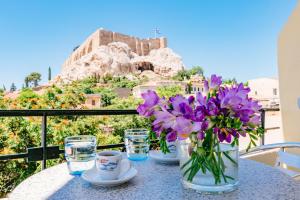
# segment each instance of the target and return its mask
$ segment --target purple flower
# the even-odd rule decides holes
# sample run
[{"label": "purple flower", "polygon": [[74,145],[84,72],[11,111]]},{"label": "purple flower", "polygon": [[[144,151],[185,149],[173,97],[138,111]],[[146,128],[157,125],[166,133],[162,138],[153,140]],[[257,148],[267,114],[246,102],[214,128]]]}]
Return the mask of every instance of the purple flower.
[{"label": "purple flower", "polygon": [[216,134],[218,134],[220,130],[218,127],[214,127],[213,129],[213,133]]},{"label": "purple flower", "polygon": [[142,98],[144,99],[144,103],[138,106],[137,111],[140,115],[147,117],[149,117],[153,114],[154,110],[154,107],[158,104],[160,99],[159,98],[155,91],[148,90],[148,91],[142,94]]},{"label": "purple flower", "polygon": [[217,115],[219,111],[218,107],[215,102],[216,100],[214,98],[210,98],[208,102],[207,103],[207,114],[211,116],[215,116]]},{"label": "purple flower", "polygon": [[173,129],[175,127],[176,123],[176,116],[175,116],[168,112],[164,111],[155,111],[153,115],[154,115],[156,119],[154,120],[153,125],[158,127],[159,125],[163,128],[166,129],[170,128]]},{"label": "purple flower", "polygon": [[153,91],[148,91],[142,94],[144,101],[137,109],[140,115],[147,117],[153,120],[152,125],[152,129],[159,138],[162,133],[166,133],[166,141],[174,141],[177,139],[186,139],[192,134],[190,133],[196,134],[196,140],[203,141],[212,139],[207,137],[210,130],[213,132],[213,137],[217,137],[219,142],[224,142],[231,143],[233,139],[238,138],[241,136],[246,136],[248,131],[255,130],[260,122],[260,118],[259,111],[261,107],[259,104],[248,96],[250,89],[242,84],[234,85],[230,87],[224,86],[221,87],[222,81],[221,77],[214,75],[212,75],[209,81],[205,81],[205,86],[209,93],[208,96],[204,96],[200,92],[196,94],[196,97],[192,96],[186,98],[181,95],[176,95],[168,100],[164,98],[159,98],[157,94]]},{"label": "purple flower", "polygon": [[189,105],[189,103],[187,99],[181,95],[176,95],[175,97],[171,97],[170,100],[172,106],[174,111],[177,112],[181,113],[180,112],[180,104],[184,103],[188,105]]},{"label": "purple flower", "polygon": [[220,142],[223,142],[225,140],[226,136],[223,132],[219,132],[218,134],[218,138]]},{"label": "purple flower", "polygon": [[217,132],[219,141],[221,142],[226,141],[228,143],[232,142],[231,141],[232,136],[226,128],[223,128],[221,129]]},{"label": "purple flower", "polygon": [[161,124],[156,124],[152,126],[152,130],[155,132],[157,137],[160,137],[160,135],[163,131],[164,130]]},{"label": "purple flower", "polygon": [[166,136],[166,138],[168,142],[172,142],[176,140],[177,139],[177,135],[175,131],[173,131],[169,132]]},{"label": "purple flower", "polygon": [[254,115],[250,118],[249,123],[251,123],[253,125],[259,125],[261,123],[261,119],[260,115]]},{"label": "purple flower", "polygon": [[189,96],[188,99],[188,103],[191,104],[194,102],[195,98],[194,96]]},{"label": "purple flower", "polygon": [[204,106],[202,105],[206,105],[206,97],[203,97],[202,93],[200,92],[199,91],[196,95],[196,96],[197,105]]},{"label": "purple flower", "polygon": [[185,103],[181,103],[179,104],[180,114],[184,115],[182,116],[186,118],[188,119],[191,119],[193,116],[193,110],[190,105],[189,105]]},{"label": "purple flower", "polygon": [[213,74],[210,79],[209,81],[205,80],[204,85],[205,91],[215,90],[219,90],[218,89],[222,83],[222,78],[221,76],[217,76],[214,74]]},{"label": "purple flower", "polygon": [[206,108],[203,106],[197,106],[194,112],[194,116],[193,119],[195,122],[199,122],[203,121],[206,116],[205,111],[206,113]]},{"label": "purple flower", "polygon": [[205,136],[205,133],[204,132],[200,132],[197,134],[197,138],[200,140],[203,140]]},{"label": "purple flower", "polygon": [[191,120],[189,120],[183,117],[177,117],[176,121],[176,125],[174,126],[174,130],[177,132],[179,139],[186,139],[190,134],[191,133],[193,132],[194,128],[193,124],[192,124]]}]

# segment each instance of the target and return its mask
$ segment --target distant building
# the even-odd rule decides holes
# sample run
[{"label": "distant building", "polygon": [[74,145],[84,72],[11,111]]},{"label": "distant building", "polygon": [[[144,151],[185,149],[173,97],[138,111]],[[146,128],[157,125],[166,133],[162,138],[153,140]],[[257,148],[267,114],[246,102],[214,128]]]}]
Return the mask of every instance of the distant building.
[{"label": "distant building", "polygon": [[279,97],[279,84],[278,79],[274,78],[256,78],[258,79],[249,80],[248,83],[251,90],[249,94],[249,96],[257,100],[259,100],[263,107],[269,108],[272,107],[279,107],[280,100]]},{"label": "distant building", "polygon": [[189,81],[190,87],[190,93],[192,94],[196,94],[198,92],[202,92],[203,94],[204,90],[204,83],[205,79],[204,76],[197,74],[196,75],[192,75]]},{"label": "distant building", "polygon": [[155,81],[149,82],[145,84],[141,85],[139,85],[133,88],[132,92],[134,97],[139,98],[141,98],[141,94],[149,90],[155,90],[159,87],[179,86],[181,87],[183,91],[187,92],[188,90],[188,83],[180,81],[168,80],[162,80],[160,81]]},{"label": "distant building", "polygon": [[90,109],[96,109],[101,107],[101,95],[99,94],[87,94],[85,95],[86,99],[84,106],[88,107]]}]

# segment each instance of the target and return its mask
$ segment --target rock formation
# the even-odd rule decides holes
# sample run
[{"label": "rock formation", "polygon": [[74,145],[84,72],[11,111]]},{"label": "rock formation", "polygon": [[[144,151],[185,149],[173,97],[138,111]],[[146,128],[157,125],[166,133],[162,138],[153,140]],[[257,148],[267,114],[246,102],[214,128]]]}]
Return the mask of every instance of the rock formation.
[{"label": "rock formation", "polygon": [[[132,74],[139,74],[146,70],[150,70],[161,76],[168,77],[175,75],[178,71],[183,69],[184,67],[181,57],[174,53],[171,49],[166,47],[166,38],[146,39],[141,40],[138,38],[132,37],[117,33],[109,32],[111,31],[98,30],[85,41],[83,45],[76,49],[66,61],[63,65],[62,72],[52,81],[56,83],[59,82],[68,83],[72,81],[77,80],[96,75],[103,76],[109,74],[113,76]],[[97,41],[99,45],[94,45]]]}]

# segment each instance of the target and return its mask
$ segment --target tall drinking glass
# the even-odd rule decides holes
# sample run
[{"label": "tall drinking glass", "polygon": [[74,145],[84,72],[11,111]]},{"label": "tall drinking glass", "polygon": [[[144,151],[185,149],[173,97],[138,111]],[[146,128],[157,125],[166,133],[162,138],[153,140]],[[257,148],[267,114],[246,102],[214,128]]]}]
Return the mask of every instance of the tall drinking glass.
[{"label": "tall drinking glass", "polygon": [[96,137],[94,136],[85,135],[81,135],[79,136],[74,136],[65,138],[65,157],[67,161],[67,165],[69,170],[69,173],[73,175],[79,175],[84,171],[90,169],[94,167],[96,154]]},{"label": "tall drinking glass", "polygon": [[129,160],[137,161],[144,160],[148,158],[149,148],[148,130],[144,129],[130,129],[125,131],[125,139],[124,137],[127,154],[127,156]]}]

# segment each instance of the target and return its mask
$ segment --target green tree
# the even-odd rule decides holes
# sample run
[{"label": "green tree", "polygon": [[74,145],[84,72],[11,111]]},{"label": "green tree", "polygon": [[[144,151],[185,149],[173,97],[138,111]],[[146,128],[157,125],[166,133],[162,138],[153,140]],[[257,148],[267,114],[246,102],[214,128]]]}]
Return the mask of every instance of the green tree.
[{"label": "green tree", "polygon": [[203,77],[204,72],[203,68],[199,66],[195,66],[193,67],[189,70],[189,74],[192,75],[197,75],[195,74],[202,75]]},{"label": "green tree", "polygon": [[189,79],[190,78],[190,74],[189,71],[185,70],[181,70],[177,72],[177,74],[172,78],[175,80],[182,81],[186,79]]},{"label": "green tree", "polygon": [[51,81],[52,77],[51,68],[49,65],[48,70],[48,81]]},{"label": "green tree", "polygon": [[234,78],[230,79],[227,79],[223,80],[223,84],[232,85],[236,85],[237,84],[237,80]]},{"label": "green tree", "polygon": [[28,85],[29,85],[29,83],[33,84],[34,87],[37,87],[38,86],[38,82],[41,81],[41,74],[37,72],[32,72],[32,73],[28,75],[25,79],[25,84]]},{"label": "green tree", "polygon": [[24,81],[25,83],[25,87],[28,88],[29,86],[29,81],[28,77],[29,76],[25,77]]},{"label": "green tree", "polygon": [[17,88],[15,84],[13,82],[10,88],[10,92],[13,92],[17,90]]},{"label": "green tree", "polygon": [[110,89],[105,88],[101,90],[99,91],[101,92],[99,92],[101,96],[101,103],[103,107],[108,106],[112,104],[112,100],[116,98],[118,96]]}]

